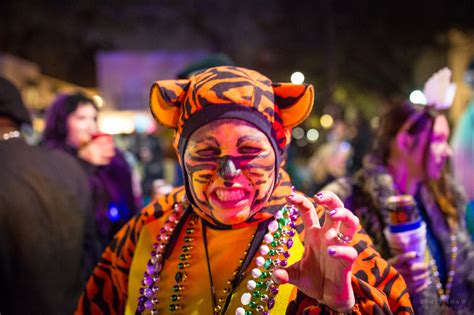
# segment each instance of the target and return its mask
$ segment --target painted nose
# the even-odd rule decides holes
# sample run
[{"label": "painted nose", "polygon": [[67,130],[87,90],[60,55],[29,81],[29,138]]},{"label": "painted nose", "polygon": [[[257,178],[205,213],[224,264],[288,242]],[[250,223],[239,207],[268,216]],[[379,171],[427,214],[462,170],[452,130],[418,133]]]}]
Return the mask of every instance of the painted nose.
[{"label": "painted nose", "polygon": [[236,168],[235,164],[234,163],[231,158],[227,157],[225,158],[224,158],[221,164],[219,171],[220,176],[225,179],[233,179],[240,175],[241,174],[241,170]]},{"label": "painted nose", "polygon": [[451,158],[453,155],[453,151],[452,147],[448,144],[447,146],[446,155],[447,158]]}]

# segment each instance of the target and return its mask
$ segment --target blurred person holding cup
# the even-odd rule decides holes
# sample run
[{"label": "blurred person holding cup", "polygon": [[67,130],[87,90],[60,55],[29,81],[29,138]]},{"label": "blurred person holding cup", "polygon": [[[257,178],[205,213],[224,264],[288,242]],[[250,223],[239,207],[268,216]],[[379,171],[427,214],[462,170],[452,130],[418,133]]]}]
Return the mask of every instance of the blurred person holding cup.
[{"label": "blurred person holding cup", "polygon": [[390,251],[393,256],[389,261],[396,266],[403,275],[409,275],[414,274],[417,270],[421,271],[415,276],[407,276],[406,278],[408,289],[414,293],[420,292],[430,284],[427,280],[430,271],[426,270],[425,257],[425,252],[427,243],[426,234],[426,225],[421,218],[414,199],[412,195],[406,194],[404,195],[394,195],[387,198],[386,203],[388,214],[388,223],[384,230],[384,235],[388,242]]},{"label": "blurred person holding cup", "polygon": [[97,123],[98,107],[91,98],[81,93],[59,95],[48,109],[46,125],[44,130],[42,144],[50,148],[65,151],[78,159],[88,177],[92,195],[101,251],[108,245],[114,235],[126,221],[134,215],[137,209],[132,187],[131,169],[121,152],[116,148],[112,135],[99,132]]},{"label": "blurred person holding cup", "polygon": [[405,278],[416,314],[474,314],[474,301],[472,294],[474,287],[474,249],[467,231],[464,213],[466,205],[464,195],[446,171],[446,163],[452,153],[448,142],[450,130],[445,112],[452,104],[455,92],[455,85],[450,82],[451,71],[445,68],[436,73],[425,83],[424,92],[428,104],[421,106],[406,102],[395,105],[380,117],[379,127],[373,153],[366,157],[363,168],[357,172],[350,178],[340,178],[324,188],[332,191],[339,195],[361,220],[361,224],[372,238],[377,249]]},{"label": "blurred person holding cup", "polygon": [[100,165],[108,165],[112,160],[116,154],[116,149],[115,144],[111,135],[103,133],[95,133],[91,135],[90,139],[79,146],[78,152],[78,156],[82,159],[89,162],[90,164],[99,166]]}]

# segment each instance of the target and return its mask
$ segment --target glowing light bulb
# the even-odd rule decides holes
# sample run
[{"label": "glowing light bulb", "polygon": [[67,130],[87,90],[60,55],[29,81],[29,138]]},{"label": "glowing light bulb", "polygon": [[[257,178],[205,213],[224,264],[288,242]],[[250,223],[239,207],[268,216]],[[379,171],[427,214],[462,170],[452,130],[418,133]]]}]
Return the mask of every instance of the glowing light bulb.
[{"label": "glowing light bulb", "polygon": [[308,142],[313,143],[317,141],[319,137],[319,132],[315,129],[309,129],[306,135]]},{"label": "glowing light bulb", "polygon": [[301,84],[303,83],[305,78],[303,73],[298,71],[296,72],[294,72],[291,76],[291,82],[294,84]]},{"label": "glowing light bulb", "polygon": [[411,103],[416,104],[426,105],[427,104],[427,100],[425,96],[422,91],[418,90],[415,90],[410,93],[409,99]]},{"label": "glowing light bulb", "polygon": [[321,126],[326,129],[332,128],[334,121],[332,116],[328,114],[325,114],[321,117],[320,122]]}]

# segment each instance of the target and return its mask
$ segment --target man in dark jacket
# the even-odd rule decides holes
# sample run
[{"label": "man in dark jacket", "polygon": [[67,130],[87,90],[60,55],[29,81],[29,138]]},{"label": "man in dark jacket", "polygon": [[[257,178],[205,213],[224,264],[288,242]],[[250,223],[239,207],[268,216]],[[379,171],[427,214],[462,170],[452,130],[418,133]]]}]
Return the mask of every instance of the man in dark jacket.
[{"label": "man in dark jacket", "polygon": [[97,257],[91,208],[91,199],[87,179],[80,167],[74,159],[60,152],[49,151],[42,148],[28,145],[21,136],[20,129],[21,124],[30,122],[29,114],[24,106],[19,91],[7,80],[0,77],[0,314],[72,314],[85,282]]}]

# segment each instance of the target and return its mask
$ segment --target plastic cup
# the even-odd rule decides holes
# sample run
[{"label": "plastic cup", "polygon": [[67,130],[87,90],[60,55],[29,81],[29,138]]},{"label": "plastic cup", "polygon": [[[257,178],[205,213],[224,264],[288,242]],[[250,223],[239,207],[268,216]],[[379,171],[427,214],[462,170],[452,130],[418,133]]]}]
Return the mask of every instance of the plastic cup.
[{"label": "plastic cup", "polygon": [[408,229],[404,229],[400,225],[394,226],[387,226],[384,230],[384,234],[386,238],[390,248],[392,255],[396,255],[400,254],[414,251],[418,254],[414,261],[419,262],[424,262],[424,259],[427,241],[426,240],[426,225],[424,222],[418,221],[419,225],[413,224],[407,227],[412,227],[417,226],[416,228]]}]

